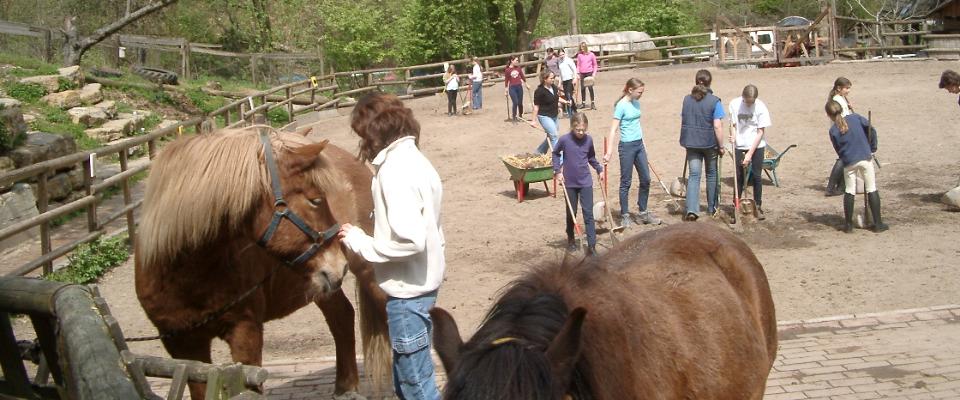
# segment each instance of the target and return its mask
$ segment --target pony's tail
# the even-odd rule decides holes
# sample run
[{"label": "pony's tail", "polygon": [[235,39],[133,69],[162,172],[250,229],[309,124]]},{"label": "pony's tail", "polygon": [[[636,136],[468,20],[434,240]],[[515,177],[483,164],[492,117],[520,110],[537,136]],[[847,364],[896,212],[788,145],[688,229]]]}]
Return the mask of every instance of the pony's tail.
[{"label": "pony's tail", "polygon": [[373,273],[371,270],[359,276],[356,284],[359,316],[359,322],[364,360],[363,374],[372,381],[374,388],[378,392],[387,385],[392,384],[392,348],[390,342],[386,311],[386,295],[379,288],[373,279]]}]

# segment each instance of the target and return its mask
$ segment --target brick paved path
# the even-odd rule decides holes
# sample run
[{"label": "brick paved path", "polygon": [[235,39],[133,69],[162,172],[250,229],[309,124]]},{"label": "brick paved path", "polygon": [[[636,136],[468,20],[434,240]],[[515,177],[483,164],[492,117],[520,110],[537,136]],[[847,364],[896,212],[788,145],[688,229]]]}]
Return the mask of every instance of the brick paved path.
[{"label": "brick paved path", "polygon": [[[824,399],[838,400],[859,399],[960,399],[960,304],[879,313],[848,315],[799,321],[783,321],[779,322],[780,344],[777,360],[768,381],[765,400]],[[332,395],[335,370],[332,359],[268,362],[265,366],[271,373],[266,385],[267,398],[271,400],[302,399],[330,399]],[[389,393],[373,394],[365,381],[360,390],[371,399],[394,399]],[[157,393],[166,394],[165,382],[156,382]],[[444,377],[441,371],[439,377],[442,385]]]}]

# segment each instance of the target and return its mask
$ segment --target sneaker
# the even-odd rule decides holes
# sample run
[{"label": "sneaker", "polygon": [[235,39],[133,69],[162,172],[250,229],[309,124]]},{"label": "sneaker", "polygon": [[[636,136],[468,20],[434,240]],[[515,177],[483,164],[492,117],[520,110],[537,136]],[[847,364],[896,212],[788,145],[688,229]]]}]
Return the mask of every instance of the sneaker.
[{"label": "sneaker", "polygon": [[662,223],[662,220],[656,217],[653,213],[648,211],[643,211],[638,216],[639,221],[645,224],[649,224],[658,225]]},{"label": "sneaker", "polygon": [[590,107],[591,110],[596,110],[596,107],[594,102],[592,100]]},{"label": "sneaker", "polygon": [[597,257],[597,252],[595,246],[593,247],[588,247],[586,251],[586,256],[589,257]]},{"label": "sneaker", "polygon": [[576,252],[578,248],[577,249],[576,243],[574,239],[568,239],[567,244],[567,251],[572,253]]},{"label": "sneaker", "polygon": [[689,222],[693,222],[697,220],[698,219],[698,215],[694,213],[690,212],[691,213],[687,213],[683,219],[685,221]]},{"label": "sneaker", "polygon": [[629,227],[633,225],[633,221],[630,214],[626,213],[621,215],[621,226],[625,228]]},{"label": "sneaker", "polygon": [[755,210],[755,215],[758,220],[765,220],[765,215],[763,210],[759,207],[758,206]]}]

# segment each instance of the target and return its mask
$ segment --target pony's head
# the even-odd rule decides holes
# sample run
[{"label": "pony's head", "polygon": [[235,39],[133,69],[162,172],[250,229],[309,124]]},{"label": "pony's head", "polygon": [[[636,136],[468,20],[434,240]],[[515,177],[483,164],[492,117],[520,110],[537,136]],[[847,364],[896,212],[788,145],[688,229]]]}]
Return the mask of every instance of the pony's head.
[{"label": "pony's head", "polygon": [[571,313],[557,295],[530,292],[530,283],[521,281],[502,297],[490,312],[479,330],[469,342],[463,343],[456,324],[451,315],[441,308],[434,308],[430,312],[434,325],[434,344],[448,377],[443,399],[562,400],[567,393],[582,391],[584,383],[581,374],[584,363],[580,360],[581,344],[581,330],[586,313],[584,308],[575,308]]},{"label": "pony's head", "polygon": [[[326,294],[339,289],[347,267],[347,259],[340,246],[334,243],[339,218],[352,203],[346,196],[352,189],[349,183],[322,153],[328,141],[316,143],[300,134],[279,132],[263,125],[236,130],[225,130],[178,140],[166,146],[154,160],[144,203],[144,216],[140,227],[138,255],[146,267],[172,263],[179,254],[220,246],[233,242],[247,243],[239,252],[249,251],[255,242],[274,258],[312,282],[312,296]],[[242,258],[243,254],[232,254],[233,258]]]}]

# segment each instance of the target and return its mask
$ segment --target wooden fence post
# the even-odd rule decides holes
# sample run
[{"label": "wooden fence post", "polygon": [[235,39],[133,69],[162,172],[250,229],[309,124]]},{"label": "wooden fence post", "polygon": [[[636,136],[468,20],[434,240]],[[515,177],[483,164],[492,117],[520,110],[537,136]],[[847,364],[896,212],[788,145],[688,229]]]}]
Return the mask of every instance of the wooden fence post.
[{"label": "wooden fence post", "polygon": [[[94,165],[96,158],[95,153],[91,153],[88,159],[83,162],[84,183],[85,191],[88,196],[95,196],[96,194],[93,186],[94,174]],[[87,218],[88,232],[91,233],[98,230],[97,211],[96,209],[97,201],[93,201],[87,208]]]},{"label": "wooden fence post", "polygon": [[43,38],[44,42],[44,46],[43,50],[44,54],[44,61],[48,63],[52,62],[53,55],[52,40],[52,33],[50,29],[45,29]]},{"label": "wooden fence post", "polygon": [[[135,243],[135,234],[136,224],[134,218],[134,211],[131,209],[126,212],[128,238],[128,242],[132,244]],[[129,182],[131,178],[125,178],[122,182],[122,187],[124,202],[124,207],[128,206],[133,203]],[[128,170],[128,154],[127,149],[121,149],[119,153],[121,172]]]},{"label": "wooden fence post", "polygon": [[181,44],[181,75],[184,81],[191,79],[190,62],[190,43],[187,39],[182,39]]},{"label": "wooden fence post", "polygon": [[[38,212],[42,214],[48,211],[49,197],[49,192],[47,188],[48,180],[48,173],[45,172],[40,174],[38,181],[37,194],[37,204]],[[45,222],[40,225],[41,247],[41,257],[51,252],[50,226],[50,222]],[[52,272],[52,260],[43,264],[43,276]]]},{"label": "wooden fence post", "polygon": [[288,122],[293,122],[294,118],[294,105],[291,99],[293,97],[291,94],[291,87],[286,87],[285,91],[287,103],[288,118]]},{"label": "wooden fence post", "polygon": [[254,54],[253,53],[250,57],[251,78],[251,82],[256,86],[258,82],[257,83],[257,78],[258,56]]}]

